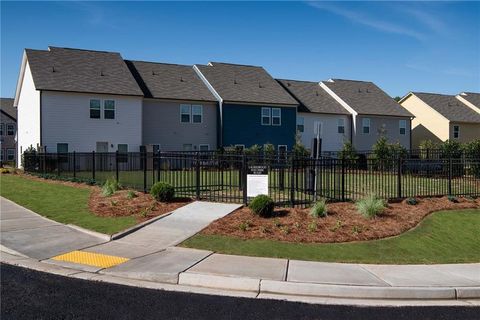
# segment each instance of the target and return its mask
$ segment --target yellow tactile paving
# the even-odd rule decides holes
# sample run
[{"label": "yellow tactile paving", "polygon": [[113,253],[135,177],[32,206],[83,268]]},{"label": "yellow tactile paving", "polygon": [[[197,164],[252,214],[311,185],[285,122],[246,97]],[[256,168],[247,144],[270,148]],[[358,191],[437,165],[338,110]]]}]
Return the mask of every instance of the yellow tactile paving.
[{"label": "yellow tactile paving", "polygon": [[99,267],[108,268],[125,262],[129,260],[128,258],[121,257],[82,251],[73,251],[68,253],[57,256],[52,258],[53,260],[69,262]]}]

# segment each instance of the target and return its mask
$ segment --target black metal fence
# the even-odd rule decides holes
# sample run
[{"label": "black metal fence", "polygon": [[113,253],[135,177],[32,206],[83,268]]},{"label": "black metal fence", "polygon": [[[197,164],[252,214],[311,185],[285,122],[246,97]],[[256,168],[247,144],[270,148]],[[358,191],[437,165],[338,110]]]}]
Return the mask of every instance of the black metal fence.
[{"label": "black metal fence", "polygon": [[25,171],[38,174],[50,174],[73,179],[90,180],[102,184],[108,179],[115,179],[124,186],[147,192],[156,181],[166,181],[175,187],[177,196],[188,197],[211,201],[248,203],[246,186],[248,169],[253,166],[263,166],[268,174],[268,190],[277,205],[302,206],[311,204],[320,198],[324,198],[335,201],[357,200],[371,193],[386,199],[448,195],[461,196],[480,196],[480,158],[458,157],[417,157],[409,154],[380,159],[369,156],[352,159],[342,159],[327,155],[317,159],[305,157],[300,158],[292,154],[270,156],[211,152],[107,153],[72,153],[25,153],[23,161]]}]

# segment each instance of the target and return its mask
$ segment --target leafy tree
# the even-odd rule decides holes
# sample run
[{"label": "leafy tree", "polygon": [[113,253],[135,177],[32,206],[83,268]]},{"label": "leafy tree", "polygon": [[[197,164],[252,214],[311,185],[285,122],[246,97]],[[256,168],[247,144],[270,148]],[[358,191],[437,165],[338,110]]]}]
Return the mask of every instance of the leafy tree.
[{"label": "leafy tree", "polygon": [[351,160],[356,160],[358,159],[358,155],[353,145],[350,141],[345,141],[343,145],[342,149],[339,153],[339,157],[340,159]]}]

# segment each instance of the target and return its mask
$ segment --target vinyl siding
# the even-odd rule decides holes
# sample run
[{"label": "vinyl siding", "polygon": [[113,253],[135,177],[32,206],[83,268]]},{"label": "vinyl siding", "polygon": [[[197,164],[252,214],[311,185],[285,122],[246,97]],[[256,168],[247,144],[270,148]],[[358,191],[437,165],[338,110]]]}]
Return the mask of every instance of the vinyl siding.
[{"label": "vinyl siding", "polygon": [[[17,159],[21,159],[21,153],[31,146],[35,148],[40,144],[40,92],[36,90],[29,65],[27,60],[25,67],[23,81],[21,85],[21,91],[18,98],[17,113],[17,132],[18,136],[17,140],[18,144],[17,153]],[[16,163],[20,167],[20,161]]]},{"label": "vinyl siding", "polygon": [[431,140],[435,142],[438,142],[447,140],[449,136],[449,121],[443,116],[428,105],[416,96],[412,94],[400,104],[416,117],[412,120],[412,142],[413,148],[418,148],[421,141],[426,140]]},{"label": "vinyl siding", "polygon": [[[142,141],[142,97],[136,97],[96,94],[72,93],[63,92],[43,91],[42,96],[42,144],[47,147],[47,152],[56,152],[57,143],[68,143],[69,152],[90,152],[96,150],[96,142],[109,142],[109,152],[117,151],[117,144],[128,144],[128,151],[138,152]],[[115,119],[103,119],[103,102],[102,100],[101,119],[90,119],[90,99],[110,99],[115,101]]]},{"label": "vinyl siding", "polygon": [[280,126],[275,126],[269,125],[267,126],[261,125],[261,111],[262,107],[266,107],[277,108],[277,106],[264,106],[252,105],[230,104],[223,104],[223,145],[228,146],[238,144],[242,144],[248,147],[257,144],[262,146],[268,142],[276,146],[281,145],[287,145],[290,151],[295,141],[296,123],[296,107],[280,107],[282,116]]},{"label": "vinyl siding", "polygon": [[[146,99],[143,103],[143,142],[145,145],[150,144],[160,144],[162,150],[171,151],[178,151],[183,149],[183,144],[191,144],[198,148],[199,144],[208,144],[211,150],[217,149],[217,103],[204,103],[187,101],[183,102],[151,99]],[[180,104],[190,104],[203,105],[203,116],[202,123],[182,123],[180,120]]]},{"label": "vinyl siding", "polygon": [[[466,123],[450,122],[449,127],[449,139],[457,141],[462,143],[469,142],[476,139],[480,139],[480,123]],[[453,127],[456,125],[460,126],[459,127],[459,137],[458,139],[454,139],[453,131]]]},{"label": "vinyl siding", "polygon": [[[356,133],[353,139],[355,148],[360,151],[371,150],[372,147],[381,136],[384,127],[384,134],[390,143],[399,143],[406,148],[410,150],[410,118],[406,117],[384,117],[365,115],[358,115],[356,118]],[[364,118],[370,118],[370,134],[363,134],[363,125],[362,123]],[[406,120],[406,130],[405,135],[400,135],[399,124],[399,120]]]},{"label": "vinyl siding", "polygon": [[[300,134],[302,143],[306,148],[311,148],[313,139],[316,138],[315,129],[315,122],[319,120],[322,124],[321,136],[322,140],[322,151],[338,151],[342,149],[344,142],[350,140],[350,127],[351,117],[347,115],[320,114],[316,113],[298,113],[297,117],[304,117],[304,132]],[[342,134],[338,132],[338,119],[344,119],[345,132]]]}]

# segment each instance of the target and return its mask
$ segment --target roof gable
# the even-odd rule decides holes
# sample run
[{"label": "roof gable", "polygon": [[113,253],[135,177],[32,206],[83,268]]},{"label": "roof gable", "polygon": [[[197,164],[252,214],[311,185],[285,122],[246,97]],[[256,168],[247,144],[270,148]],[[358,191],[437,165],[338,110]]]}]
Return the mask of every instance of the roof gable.
[{"label": "roof gable", "polygon": [[142,89],[146,98],[156,98],[182,100],[211,101],[217,101],[215,98],[195,72],[192,66],[149,62],[137,61],[126,61],[127,65]]},{"label": "roof gable", "polygon": [[13,106],[14,102],[14,99],[10,98],[0,98],[0,109],[11,118],[14,120],[18,119],[17,118],[17,109]]},{"label": "roof gable", "polygon": [[400,105],[391,97],[372,82],[349,80],[335,79],[321,82],[344,101],[354,110],[359,114],[370,115],[398,116],[403,117],[413,117],[413,115]]},{"label": "roof gable", "polygon": [[318,113],[341,114],[350,114],[346,109],[320,86],[318,82],[291,80],[278,79],[276,80],[293,96],[301,103],[298,109],[299,112],[313,112]]},{"label": "roof gable", "polygon": [[480,123],[480,114],[476,112],[469,107],[464,104],[453,95],[449,95],[415,92],[411,92],[416,96],[447,119],[454,122],[469,122]]},{"label": "roof gable", "polygon": [[225,102],[247,103],[291,105],[295,107],[299,103],[273,79],[262,67],[211,62],[207,65],[196,65],[197,68]]},{"label": "roof gable", "polygon": [[143,94],[119,53],[53,47],[49,47],[49,50],[38,50],[26,49],[25,51],[32,74],[36,89],[43,90],[82,92],[107,94],[130,95],[134,95],[143,96]]}]

